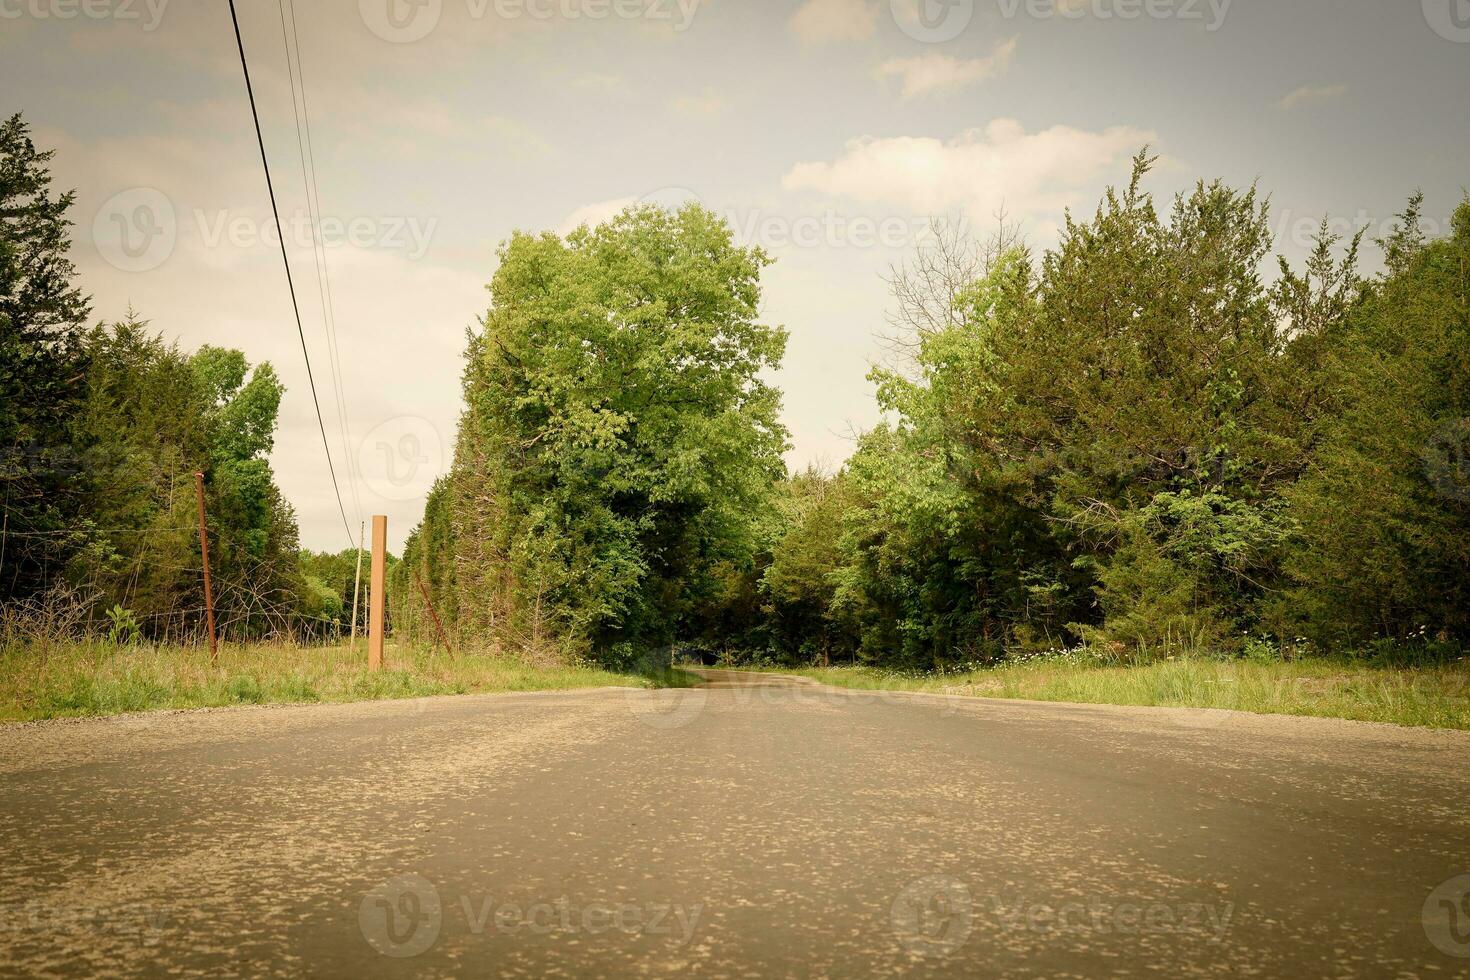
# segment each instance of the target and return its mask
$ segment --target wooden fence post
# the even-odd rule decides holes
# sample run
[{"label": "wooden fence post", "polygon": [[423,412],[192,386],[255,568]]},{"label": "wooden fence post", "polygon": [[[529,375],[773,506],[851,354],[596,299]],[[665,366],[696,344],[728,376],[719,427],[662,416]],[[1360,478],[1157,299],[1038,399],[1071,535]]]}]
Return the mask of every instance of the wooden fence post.
[{"label": "wooden fence post", "polygon": [[369,639],[368,664],[370,672],[380,670],[383,662],[386,603],[386,553],[387,515],[374,515],[372,519],[373,528],[369,599]]}]

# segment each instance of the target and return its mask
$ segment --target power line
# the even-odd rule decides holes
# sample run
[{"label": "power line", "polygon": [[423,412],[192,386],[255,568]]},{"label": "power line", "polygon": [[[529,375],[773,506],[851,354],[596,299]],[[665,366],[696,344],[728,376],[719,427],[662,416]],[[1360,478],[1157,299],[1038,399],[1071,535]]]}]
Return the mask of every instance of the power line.
[{"label": "power line", "polygon": [[265,146],[236,9],[235,0],[229,0],[230,12],[253,120],[273,214],[277,230],[281,253],[314,405],[334,491],[350,546],[352,542],[350,527],[340,493],[321,411],[290,266]]},{"label": "power line", "polygon": [[[313,252],[316,263],[325,337],[332,376],[343,451],[349,485],[357,519],[362,521],[362,510],[355,464],[351,450],[351,430],[346,403],[334,303],[324,241],[321,236],[321,211],[304,71],[293,0],[277,0],[287,58],[288,80],[292,93],[299,157],[311,223]],[[299,85],[301,110],[297,113],[296,94]],[[295,54],[295,70],[291,69],[293,45]],[[289,10],[290,36],[286,33]]]}]

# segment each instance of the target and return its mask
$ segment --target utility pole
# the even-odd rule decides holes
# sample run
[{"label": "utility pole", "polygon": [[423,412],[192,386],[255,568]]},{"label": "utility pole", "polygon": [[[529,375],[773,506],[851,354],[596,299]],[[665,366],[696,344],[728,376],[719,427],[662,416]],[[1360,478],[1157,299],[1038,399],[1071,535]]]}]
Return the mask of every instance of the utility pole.
[{"label": "utility pole", "polygon": [[369,637],[368,666],[370,671],[380,670],[383,662],[386,603],[386,551],[387,515],[374,515],[372,519],[373,527],[369,603]]},{"label": "utility pole", "polygon": [[203,564],[204,596],[212,663],[218,663],[217,639],[215,627],[207,534],[204,487],[204,472],[196,472],[196,487],[198,504],[199,532]]},{"label": "utility pole", "polygon": [[357,554],[351,622],[351,636],[349,652],[355,655],[355,645],[358,629],[359,592],[360,586],[363,549],[363,542],[365,530],[365,523],[360,523],[359,545]]}]

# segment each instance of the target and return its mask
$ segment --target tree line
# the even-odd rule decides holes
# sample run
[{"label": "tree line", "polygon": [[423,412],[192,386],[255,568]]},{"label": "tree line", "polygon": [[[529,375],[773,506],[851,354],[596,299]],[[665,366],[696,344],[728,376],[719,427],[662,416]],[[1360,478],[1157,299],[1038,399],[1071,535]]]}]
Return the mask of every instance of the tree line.
[{"label": "tree line", "polygon": [[[390,574],[390,614],[400,634],[434,643],[423,588],[456,647],[629,666],[688,645],[730,658],[791,663],[834,661],[933,670],[1077,647],[1118,662],[1202,652],[1220,656],[1460,652],[1470,628],[1470,202],[1460,204],[1447,236],[1427,238],[1417,194],[1382,241],[1321,233],[1301,268],[1272,257],[1268,203],[1257,190],[1204,181],[1160,207],[1146,187],[1151,161],[1141,153],[1125,186],[1108,191],[1090,217],[1068,216],[1056,247],[1037,251],[1006,226],[975,242],[945,226],[893,273],[891,356],[869,374],[883,415],[839,470],[788,472],[780,393],[772,383],[788,334],[761,320],[761,275],[772,259],[703,207],[639,207],[567,235],[516,233],[501,246],[487,313],[468,337],[456,455]],[[295,518],[268,465],[283,388],[273,369],[231,349],[169,345],[134,313],[97,325],[68,255],[72,194],[53,191],[47,161],[18,114],[0,125],[0,590],[5,615],[44,619],[68,630],[156,640],[197,639],[202,596],[193,473],[205,473],[217,604],[227,637],[329,637],[347,630],[356,555],[301,552]],[[1383,271],[1362,275],[1359,254],[1379,249]]]},{"label": "tree line", "polygon": [[[1056,247],[1037,253],[1006,227],[975,243],[945,228],[893,276],[893,357],[870,373],[884,417],[837,473],[783,471],[778,396],[765,379],[782,355],[784,331],[758,323],[759,273],[770,257],[733,243],[731,229],[704,208],[638,208],[569,236],[516,234],[502,249],[489,311],[468,344],[464,412],[453,471],[437,485],[399,573],[417,569],[462,640],[621,662],[687,643],[738,658],[784,662],[843,661],[930,670],[1078,647],[1123,662],[1188,653],[1263,657],[1459,651],[1470,630],[1470,206],[1458,207],[1448,237],[1427,240],[1416,194],[1384,240],[1340,239],[1323,226],[1302,268],[1272,257],[1268,203],[1256,189],[1203,181],[1162,208],[1145,187],[1152,161],[1140,153],[1126,186],[1108,191],[1090,218],[1068,217]],[[1370,278],[1357,270],[1362,248],[1379,247],[1384,271]]]}]

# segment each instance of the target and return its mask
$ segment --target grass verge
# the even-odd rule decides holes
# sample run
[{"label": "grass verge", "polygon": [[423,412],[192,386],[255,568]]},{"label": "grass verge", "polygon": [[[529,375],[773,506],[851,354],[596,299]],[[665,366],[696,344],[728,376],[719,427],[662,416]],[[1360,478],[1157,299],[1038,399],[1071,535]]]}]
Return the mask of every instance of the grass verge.
[{"label": "grass verge", "polygon": [[367,672],[365,643],[360,641],[355,655],[344,645],[308,647],[285,644],[229,645],[221,647],[218,665],[211,664],[207,649],[171,647],[119,647],[97,643],[52,647],[44,654],[33,647],[0,647],[0,722],[103,715],[145,710],[214,707],[246,704],[340,702],[450,694],[531,691],[608,686],[653,687],[686,685],[695,681],[679,671],[646,676],[610,672],[587,667],[540,667],[504,656],[461,654],[451,658],[427,649],[389,643],[383,671]]},{"label": "grass verge", "polygon": [[1470,665],[1463,661],[1441,665],[1406,667],[1375,667],[1324,658],[1270,663],[1182,658],[1138,666],[1104,666],[1059,658],[1004,665],[961,674],[906,675],[865,668],[798,669],[786,671],[836,686],[866,689],[920,691],[957,695],[1084,703],[1233,709],[1254,713],[1318,716],[1437,728],[1470,729]]}]

